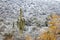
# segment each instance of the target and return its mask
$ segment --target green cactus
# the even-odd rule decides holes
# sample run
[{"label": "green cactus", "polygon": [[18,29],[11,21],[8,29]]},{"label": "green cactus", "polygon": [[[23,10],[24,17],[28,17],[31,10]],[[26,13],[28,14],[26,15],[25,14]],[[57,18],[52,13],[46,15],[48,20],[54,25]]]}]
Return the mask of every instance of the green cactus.
[{"label": "green cactus", "polygon": [[19,18],[17,22],[17,26],[19,29],[20,33],[23,33],[24,28],[25,24],[25,18],[24,20],[23,16],[22,12],[23,14],[21,7],[20,9],[20,14]]}]

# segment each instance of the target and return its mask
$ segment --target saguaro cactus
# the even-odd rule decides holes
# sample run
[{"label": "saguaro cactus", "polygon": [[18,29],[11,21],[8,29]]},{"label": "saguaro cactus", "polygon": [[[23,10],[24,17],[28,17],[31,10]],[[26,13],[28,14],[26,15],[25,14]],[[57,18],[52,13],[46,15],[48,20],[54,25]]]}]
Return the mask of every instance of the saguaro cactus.
[{"label": "saguaro cactus", "polygon": [[22,33],[24,29],[25,23],[25,18],[24,20],[23,16],[22,12],[23,14],[21,7],[20,10],[20,15],[17,22],[17,26],[19,29],[20,33]]}]

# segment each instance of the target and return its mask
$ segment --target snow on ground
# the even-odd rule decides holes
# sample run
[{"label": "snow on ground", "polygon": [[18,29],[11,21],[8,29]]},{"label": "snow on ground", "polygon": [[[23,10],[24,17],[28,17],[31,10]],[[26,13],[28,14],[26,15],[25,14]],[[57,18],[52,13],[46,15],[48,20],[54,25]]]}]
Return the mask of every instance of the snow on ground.
[{"label": "snow on ground", "polygon": [[[27,33],[31,33],[32,36],[34,34],[34,37],[35,35],[41,32],[37,30],[40,30],[40,27],[43,27],[43,28],[41,28],[41,30],[45,30],[45,28],[44,27],[48,28],[45,25],[46,17],[51,14],[52,12],[56,12],[57,13],[60,14],[60,1],[59,0],[0,0],[0,18],[2,18],[4,20],[3,22],[0,22],[0,27],[2,27],[4,29],[4,32],[7,32],[7,33],[9,32],[12,31],[12,25],[14,21],[16,23],[17,20],[20,12],[19,10],[20,10],[20,6],[22,9],[23,10],[23,14],[26,22],[27,29],[26,29],[27,31],[25,31],[25,33],[27,32]],[[16,27],[16,24],[14,29],[16,31],[14,35],[17,36],[16,38],[19,36],[17,34],[20,34],[18,33],[18,28]],[[34,31],[33,28],[37,28]],[[39,23],[39,27],[37,27]],[[1,38],[0,40],[3,39],[1,38],[2,36],[0,37]],[[3,34],[3,32],[2,33]],[[3,31],[3,30],[2,30]],[[31,30],[32,30],[32,31]],[[38,32],[37,32],[38,31]],[[37,32],[37,33],[36,33]],[[36,34],[35,33],[36,33]]]}]

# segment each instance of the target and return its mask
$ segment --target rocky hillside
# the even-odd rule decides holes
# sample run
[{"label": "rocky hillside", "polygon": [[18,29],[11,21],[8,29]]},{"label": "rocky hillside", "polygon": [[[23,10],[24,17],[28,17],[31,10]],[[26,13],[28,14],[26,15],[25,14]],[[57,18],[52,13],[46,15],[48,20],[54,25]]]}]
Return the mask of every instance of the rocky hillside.
[{"label": "rocky hillside", "polygon": [[[12,32],[13,29],[15,31],[14,36],[17,36],[15,37],[15,40],[19,40],[17,38],[19,38],[19,36],[18,35],[19,35],[19,32],[17,26],[16,26],[16,21],[17,21],[18,17],[20,15],[19,13],[21,12],[19,11],[21,7],[23,11],[23,15],[24,15],[25,21],[26,22],[26,27],[24,33],[23,34],[26,35],[26,34],[31,34],[32,36],[35,36],[38,35],[42,31],[46,30],[48,27],[46,26],[46,23],[45,23],[47,20],[46,18],[48,17],[52,12],[55,12],[57,13],[60,14],[60,1],[59,0],[0,0],[0,29],[1,30],[0,33],[2,34],[0,35],[1,37],[0,37],[0,40],[2,40],[4,37],[2,35],[4,35],[5,33],[9,33]],[[15,23],[14,25],[14,28],[13,28],[13,21]],[[40,31],[38,31],[39,29]],[[36,33],[38,31],[38,33]],[[36,26],[38,26],[36,27]],[[43,27],[41,28],[41,27]],[[3,30],[3,29],[5,29]],[[41,29],[41,30],[40,29]],[[18,35],[17,34],[18,34]]]}]

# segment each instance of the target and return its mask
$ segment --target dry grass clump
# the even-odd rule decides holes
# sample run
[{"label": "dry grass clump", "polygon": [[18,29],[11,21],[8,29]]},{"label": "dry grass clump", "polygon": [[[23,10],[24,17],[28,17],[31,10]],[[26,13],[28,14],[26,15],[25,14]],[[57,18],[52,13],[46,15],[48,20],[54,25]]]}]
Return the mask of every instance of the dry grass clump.
[{"label": "dry grass clump", "polygon": [[59,18],[60,16],[56,15],[58,14],[53,14],[49,17],[50,21],[47,23],[49,24],[49,28],[47,32],[45,32],[39,36],[38,35],[37,40],[57,40],[57,35],[60,35],[60,28],[59,30],[60,26],[60,22]]},{"label": "dry grass clump", "polygon": [[10,34],[5,34],[4,37],[6,37],[2,40],[14,40],[13,35],[9,33]]},{"label": "dry grass clump", "polygon": [[26,35],[25,38],[25,40],[32,40],[32,37],[30,35]]}]

